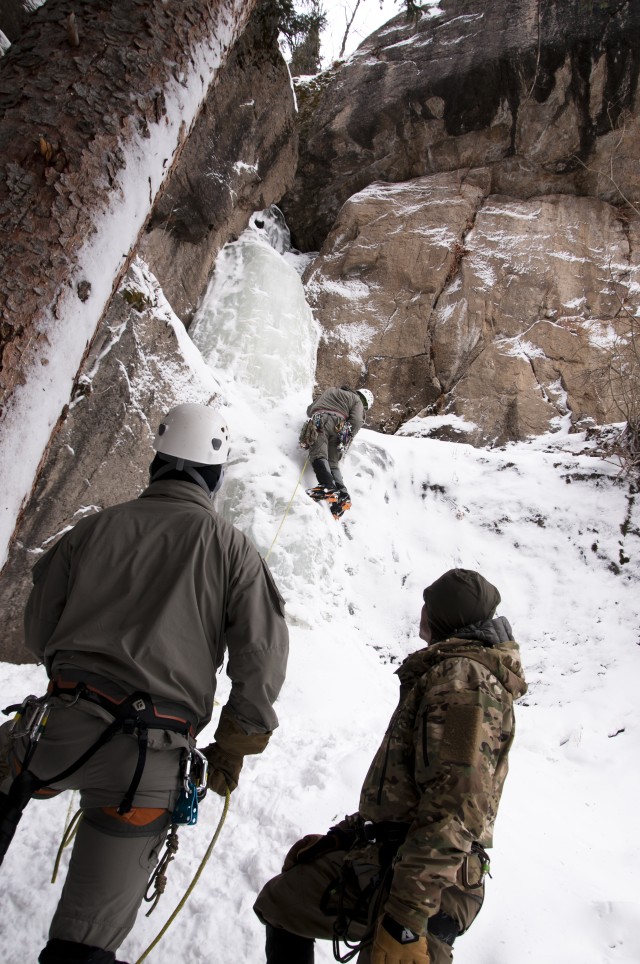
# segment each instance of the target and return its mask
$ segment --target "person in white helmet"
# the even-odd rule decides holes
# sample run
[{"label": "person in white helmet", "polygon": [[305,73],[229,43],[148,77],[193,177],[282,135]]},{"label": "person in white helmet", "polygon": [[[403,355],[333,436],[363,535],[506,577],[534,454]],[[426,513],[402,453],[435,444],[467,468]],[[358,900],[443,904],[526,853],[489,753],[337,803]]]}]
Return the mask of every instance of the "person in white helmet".
[{"label": "person in white helmet", "polygon": [[367,388],[356,389],[344,386],[327,388],[307,407],[307,414],[317,433],[309,448],[309,459],[319,484],[307,492],[316,501],[328,501],[334,518],[340,518],[351,505],[351,499],[345,484],[339,464],[346,450],[365,422],[365,413],[373,406],[374,396]]},{"label": "person in white helmet", "polygon": [[46,696],[27,698],[14,721],[0,730],[8,773],[0,784],[0,860],[6,851],[27,801],[77,788],[83,811],[64,888],[49,931],[49,939],[38,960],[43,964],[113,964],[116,951],[132,927],[170,825],[184,821],[184,805],[192,806],[198,782],[187,766],[200,765],[200,798],[205,785],[203,756],[195,751],[195,738],[212,717],[217,672],[227,652],[231,691],[220,717],[213,743],[203,751],[209,762],[208,787],[221,795],[236,788],[245,755],[262,752],[278,722],[273,707],[285,677],[288,646],[283,601],[262,558],[246,537],[216,513],[211,501],[221,482],[229,448],[227,422],[219,412],[202,404],[181,404],[169,411],[157,430],[149,485],[138,498],[85,517],[37,562],[25,615],[25,645],[44,664],[51,682]]}]

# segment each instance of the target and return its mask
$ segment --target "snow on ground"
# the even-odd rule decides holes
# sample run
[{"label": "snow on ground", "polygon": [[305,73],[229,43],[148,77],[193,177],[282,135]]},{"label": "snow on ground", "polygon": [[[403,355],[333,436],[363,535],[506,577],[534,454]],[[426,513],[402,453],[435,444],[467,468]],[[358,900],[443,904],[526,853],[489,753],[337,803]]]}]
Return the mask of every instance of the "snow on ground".
[{"label": "snow on ground", "polygon": [[[397,700],[396,665],[420,644],[417,634],[422,588],[452,566],[478,569],[501,589],[500,613],[508,617],[520,644],[530,689],[517,708],[518,732],[498,823],[486,905],[473,929],[456,944],[455,964],[636,964],[640,958],[640,884],[635,836],[640,740],[636,693],[640,672],[640,518],[633,497],[617,477],[617,468],[594,457],[583,437],[558,434],[492,451],[425,438],[429,421],[418,420],[394,438],[362,430],[343,463],[354,506],[341,523],[305,496],[303,487],[315,483],[305,460],[296,440],[311,396],[317,328],[293,284],[291,253],[274,255],[255,225],[223,253],[210,299],[203,309],[193,334],[225,392],[233,436],[232,455],[217,508],[252,537],[269,562],[287,602],[292,647],[288,676],[277,707],[281,725],[264,755],[247,761],[214,854],[178,920],[146,961],[168,964],[187,958],[195,964],[220,960],[263,962],[263,930],[251,910],[258,889],[280,867],[285,851],[300,834],[322,830],[357,807],[359,786]],[[52,802],[31,803],[5,862],[0,938],[5,964],[36,960],[62,885],[64,869],[55,885],[48,882],[70,802],[66,794]],[[170,868],[168,890],[150,920],[141,914],[119,957],[132,963],[143,953],[188,886],[217,824],[223,803],[209,794],[195,828],[182,828],[180,853]],[[4,705],[45,687],[43,668],[0,664]],[[333,960],[329,945],[319,945],[315,959],[322,964]],[[228,680],[220,676],[219,700],[225,702]],[[213,735],[215,719],[203,736],[203,746]]]}]

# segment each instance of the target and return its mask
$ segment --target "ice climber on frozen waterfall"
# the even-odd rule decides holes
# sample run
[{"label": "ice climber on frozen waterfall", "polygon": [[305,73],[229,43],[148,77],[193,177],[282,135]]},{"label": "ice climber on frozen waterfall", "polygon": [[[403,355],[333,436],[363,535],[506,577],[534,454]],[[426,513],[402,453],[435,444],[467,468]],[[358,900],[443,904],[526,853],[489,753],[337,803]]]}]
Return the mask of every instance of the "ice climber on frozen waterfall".
[{"label": "ice climber on frozen waterfall", "polygon": [[328,501],[334,518],[340,518],[351,505],[351,498],[344,482],[339,463],[350,444],[365,422],[365,412],[372,407],[374,399],[372,392],[366,388],[352,389],[347,386],[327,388],[307,408],[308,420],[303,427],[300,438],[300,444],[309,450],[309,458],[319,484],[306,492],[316,501]]}]

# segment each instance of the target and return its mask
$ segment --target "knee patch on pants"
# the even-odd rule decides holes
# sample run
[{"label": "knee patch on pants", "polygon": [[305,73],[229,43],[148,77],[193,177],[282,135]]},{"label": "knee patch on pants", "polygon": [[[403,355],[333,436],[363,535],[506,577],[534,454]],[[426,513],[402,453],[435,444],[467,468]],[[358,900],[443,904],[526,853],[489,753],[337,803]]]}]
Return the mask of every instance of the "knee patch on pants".
[{"label": "knee patch on pants", "polygon": [[171,821],[171,814],[166,808],[133,808],[125,814],[119,814],[117,808],[112,807],[86,809],[82,817],[86,822],[105,834],[124,837],[139,836],[151,836],[159,833],[167,829]]}]

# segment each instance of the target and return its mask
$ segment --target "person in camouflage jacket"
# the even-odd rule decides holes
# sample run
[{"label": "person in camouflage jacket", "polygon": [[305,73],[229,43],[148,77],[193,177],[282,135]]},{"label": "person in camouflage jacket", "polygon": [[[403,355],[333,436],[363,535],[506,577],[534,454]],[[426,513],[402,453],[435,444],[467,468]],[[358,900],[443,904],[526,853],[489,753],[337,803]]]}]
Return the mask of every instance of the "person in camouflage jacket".
[{"label": "person in camouflage jacket", "polygon": [[514,700],[527,692],[517,647],[505,617],[493,618],[500,599],[499,591],[477,572],[454,568],[425,589],[419,636],[429,645],[409,656],[398,669],[401,697],[362,786],[358,811],[323,835],[309,835],[292,846],[281,873],[264,886],[253,908],[267,928],[266,964],[312,964],[314,938],[333,939],[336,960],[349,960],[359,951],[358,964],[443,964],[452,960],[453,941],[471,925],[481,907],[496,814],[507,770],[507,757],[514,738]]}]

